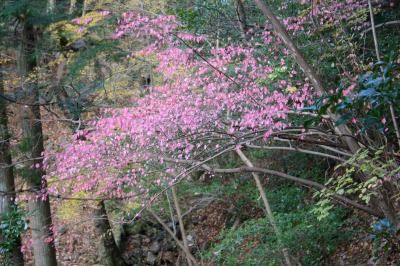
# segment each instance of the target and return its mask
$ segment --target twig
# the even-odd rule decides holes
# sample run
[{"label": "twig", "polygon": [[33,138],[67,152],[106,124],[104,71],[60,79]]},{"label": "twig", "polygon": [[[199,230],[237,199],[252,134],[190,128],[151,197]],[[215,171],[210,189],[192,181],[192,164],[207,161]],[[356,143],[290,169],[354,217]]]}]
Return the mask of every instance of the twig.
[{"label": "twig", "polygon": [[342,151],[338,149],[333,148],[333,147],[322,145],[317,145],[320,147],[324,149],[329,150],[335,152],[344,156],[350,157],[353,155],[347,152]]},{"label": "twig", "polygon": [[370,15],[371,27],[373,35],[373,39],[375,48],[376,56],[378,60],[379,62],[380,60],[380,56],[378,44],[376,32],[375,27],[374,17],[373,12],[371,1],[372,0],[368,0],[369,10]]},{"label": "twig", "polygon": [[257,149],[274,150],[280,150],[293,151],[308,154],[324,157],[332,159],[343,162],[347,161],[344,159],[330,154],[319,152],[308,150],[303,149],[295,147],[290,147],[270,146],[262,146],[250,144],[246,144],[245,146],[251,148]]},{"label": "twig", "polygon": [[[376,29],[387,25],[400,25],[400,20],[393,20],[395,21],[391,21],[385,22],[377,25],[376,24],[374,28]],[[373,28],[372,27],[368,29],[363,32],[362,35],[363,35],[369,32],[369,31],[373,31]]]}]

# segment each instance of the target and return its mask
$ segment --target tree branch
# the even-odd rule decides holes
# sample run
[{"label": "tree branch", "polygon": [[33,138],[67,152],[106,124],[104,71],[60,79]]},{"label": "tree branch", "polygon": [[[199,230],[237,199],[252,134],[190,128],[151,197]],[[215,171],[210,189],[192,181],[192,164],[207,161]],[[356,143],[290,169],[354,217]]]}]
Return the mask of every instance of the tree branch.
[{"label": "tree branch", "polygon": [[177,244],[191,261],[192,261],[194,265],[200,265],[190,252],[182,243],[174,234],[170,229],[155,212],[149,208],[147,208],[147,211],[161,224],[170,236],[174,239]]}]

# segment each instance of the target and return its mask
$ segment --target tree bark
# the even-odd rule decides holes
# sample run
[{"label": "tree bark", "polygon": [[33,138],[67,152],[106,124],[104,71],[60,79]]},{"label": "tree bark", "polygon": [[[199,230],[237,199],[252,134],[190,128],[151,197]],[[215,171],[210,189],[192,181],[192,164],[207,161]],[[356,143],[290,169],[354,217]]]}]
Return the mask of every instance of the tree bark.
[{"label": "tree bark", "polygon": [[115,241],[114,237],[108,217],[105,206],[104,201],[99,201],[98,204],[94,210],[94,217],[95,227],[97,232],[101,237],[101,243],[99,243],[98,252],[100,259],[101,264],[107,266],[125,266],[126,264],[122,258],[120,250],[117,245]]},{"label": "tree bark", "polygon": [[71,15],[74,13],[76,5],[76,0],[70,0],[69,13]]},{"label": "tree bark", "polygon": [[[9,149],[10,147],[9,140],[10,136],[8,130],[8,122],[6,110],[6,101],[0,97],[0,216],[4,215],[12,209],[15,205],[14,198],[15,200],[15,191],[14,174],[12,164],[12,160]],[[19,266],[24,264],[23,255],[20,249],[20,238],[18,237],[16,244],[13,248],[10,261],[11,261],[13,265]],[[0,94],[4,95],[4,86],[1,65],[0,66]]]},{"label": "tree bark", "polygon": [[247,18],[244,6],[242,0],[235,0],[236,11],[239,24],[241,30],[242,36],[245,41],[249,40]]},{"label": "tree bark", "polygon": [[48,0],[47,12],[51,14],[53,14],[55,9],[56,1],[57,0]]},{"label": "tree bark", "polygon": [[26,183],[28,190],[32,192],[32,199],[28,201],[29,223],[32,234],[34,260],[36,266],[53,266],[57,265],[56,258],[56,253],[53,239],[51,210],[48,195],[44,193],[47,187],[46,181],[41,178],[46,174],[42,167],[43,160],[42,158],[44,150],[40,108],[38,103],[39,93],[34,73],[36,65],[35,49],[36,39],[34,26],[26,21],[22,21],[21,42],[19,56],[18,68],[21,79],[21,87],[22,101],[26,104],[22,108],[22,127],[24,148],[22,151],[25,157],[26,162],[24,166],[23,177]]},{"label": "tree bark", "polygon": [[82,12],[82,16],[85,16],[87,9],[87,0],[83,0]]}]

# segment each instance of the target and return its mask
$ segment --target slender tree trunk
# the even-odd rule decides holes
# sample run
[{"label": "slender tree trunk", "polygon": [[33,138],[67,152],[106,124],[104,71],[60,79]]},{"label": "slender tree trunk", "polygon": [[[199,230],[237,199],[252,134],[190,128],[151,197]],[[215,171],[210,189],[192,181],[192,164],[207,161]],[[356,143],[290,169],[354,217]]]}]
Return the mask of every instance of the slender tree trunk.
[{"label": "slender tree trunk", "polygon": [[83,0],[82,15],[83,16],[85,16],[87,9],[87,1],[89,0]]},{"label": "slender tree trunk", "polygon": [[[9,139],[10,137],[8,130],[8,122],[6,110],[6,101],[0,97],[0,216],[4,215],[12,209],[15,205],[14,198],[15,200],[15,191],[14,176],[12,164],[12,159],[10,153]],[[20,238],[18,237],[16,244],[13,248],[10,260],[14,266],[19,266],[24,264],[23,255],[20,249]],[[0,94],[4,95],[4,86],[1,65],[0,66]]]},{"label": "slender tree trunk", "polygon": [[[271,208],[267,197],[259,177],[258,173],[254,172],[252,172],[253,177],[255,181],[257,188],[258,189],[264,205],[268,220],[269,220],[277,239],[280,246],[283,257],[284,257],[285,265],[289,266],[293,266],[292,265],[289,253],[287,248],[283,246],[282,235],[282,234],[277,224]],[[236,152],[239,156],[242,161],[249,167],[255,167],[252,163],[245,155],[241,150],[240,148],[236,148]]]},{"label": "slender tree trunk", "polygon": [[56,1],[57,0],[48,0],[47,11],[48,13],[53,14],[55,9]]},{"label": "slender tree trunk", "polygon": [[114,237],[108,217],[105,206],[104,201],[100,201],[94,210],[94,215],[95,227],[97,232],[101,237],[101,243],[99,243],[98,252],[100,259],[101,264],[107,266],[125,266],[126,264],[122,258],[120,251],[115,241]]},{"label": "slender tree trunk", "polygon": [[76,5],[76,0],[70,0],[69,14],[72,15],[74,13]]},{"label": "slender tree trunk", "polygon": [[22,126],[24,147],[23,152],[27,161],[24,167],[23,177],[26,181],[27,189],[32,192],[32,199],[28,202],[29,218],[29,223],[32,233],[34,260],[36,266],[53,266],[57,265],[53,234],[51,229],[52,225],[52,220],[48,195],[42,192],[47,189],[47,184],[42,178],[45,173],[42,167],[44,149],[40,109],[38,102],[39,94],[37,84],[34,73],[36,65],[35,48],[36,38],[33,25],[24,21],[21,33],[21,44],[20,46],[18,68],[21,79],[22,95],[22,100],[26,105],[21,107],[22,111]]},{"label": "slender tree trunk", "polygon": [[242,0],[235,0],[235,3],[237,16],[243,39],[247,41],[248,40],[249,40],[248,30],[247,19],[245,9]]},{"label": "slender tree trunk", "polygon": [[[368,0],[369,11],[370,17],[371,27],[373,36],[375,51],[377,59],[377,61],[381,61],[380,55],[378,42],[378,38],[376,33],[376,29],[373,11],[371,0]],[[400,133],[396,118],[395,109],[394,111],[393,103],[390,103],[389,106],[390,113],[392,120],[399,148],[400,148]],[[383,68],[381,65],[381,70],[383,70]]]},{"label": "slender tree trunk", "polygon": [[[172,189],[172,194],[175,207],[177,214],[178,219],[181,233],[182,239],[183,244],[185,248],[189,253],[190,251],[186,235],[185,228],[183,222],[182,215],[178,199],[176,192],[175,186],[172,186],[171,191]],[[186,256],[187,261],[189,266],[193,266],[192,262],[189,257]]]}]

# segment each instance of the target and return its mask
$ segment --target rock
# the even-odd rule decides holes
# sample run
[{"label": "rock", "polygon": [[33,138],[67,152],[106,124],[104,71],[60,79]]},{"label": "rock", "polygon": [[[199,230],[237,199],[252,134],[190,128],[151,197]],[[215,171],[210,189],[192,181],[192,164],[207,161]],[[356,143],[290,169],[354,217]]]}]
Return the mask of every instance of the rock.
[{"label": "rock", "polygon": [[[138,265],[139,263],[139,261],[137,257],[131,256],[129,257],[124,257],[124,261],[129,265]],[[87,265],[89,265],[88,263]]]},{"label": "rock", "polygon": [[193,242],[194,239],[192,235],[188,234],[190,235],[186,235],[188,236],[186,237],[189,242]]},{"label": "rock", "polygon": [[151,265],[155,265],[156,259],[157,259],[155,255],[151,252],[148,252],[145,260],[147,264]]},{"label": "rock", "polygon": [[80,50],[84,48],[87,48],[87,44],[86,44],[85,40],[81,39],[79,39],[75,41],[69,45],[68,44],[68,48],[72,49],[72,50],[76,51]]},{"label": "rock", "polygon": [[188,244],[190,247],[194,245],[194,237],[190,234],[186,236],[188,243]]},{"label": "rock", "polygon": [[59,229],[58,228],[58,233],[61,235],[65,234],[68,230],[68,229],[66,225],[61,225]]},{"label": "rock", "polygon": [[155,254],[159,252],[161,248],[160,243],[157,241],[155,241],[150,245],[149,250],[150,251],[153,253],[155,253]]}]

